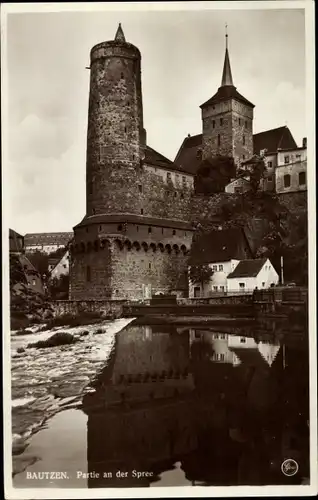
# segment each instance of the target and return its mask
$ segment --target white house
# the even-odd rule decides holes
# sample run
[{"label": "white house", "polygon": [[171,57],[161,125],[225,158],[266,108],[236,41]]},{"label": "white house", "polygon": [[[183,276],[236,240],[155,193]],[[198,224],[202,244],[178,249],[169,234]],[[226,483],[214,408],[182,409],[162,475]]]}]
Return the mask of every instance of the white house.
[{"label": "white house", "polygon": [[241,260],[234,270],[227,277],[227,291],[251,291],[255,289],[265,289],[275,285],[279,282],[279,276],[269,259],[265,258],[261,259],[257,259]]},{"label": "white house", "polygon": [[56,278],[60,278],[61,275],[68,275],[69,273],[69,251],[67,250],[51,271],[50,269],[50,277],[51,279]]},{"label": "white house", "polygon": [[192,298],[212,295],[217,292],[221,293],[227,291],[227,276],[234,271],[240,260],[251,256],[249,243],[242,228],[233,228],[223,230],[215,230],[201,235],[197,240],[193,242],[191,249],[191,263],[195,266],[207,266],[211,268],[213,274],[208,282],[204,283],[194,283],[189,280],[189,297]]}]

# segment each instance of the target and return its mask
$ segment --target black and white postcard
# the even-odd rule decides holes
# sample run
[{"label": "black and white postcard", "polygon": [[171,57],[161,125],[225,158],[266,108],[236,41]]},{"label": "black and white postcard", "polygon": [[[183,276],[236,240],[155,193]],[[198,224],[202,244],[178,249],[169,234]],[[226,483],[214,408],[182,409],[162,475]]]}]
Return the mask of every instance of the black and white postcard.
[{"label": "black and white postcard", "polygon": [[5,492],[7,500],[62,498],[308,496],[317,494],[316,273],[314,77],[314,2],[300,1],[197,2],[3,3],[1,20],[2,50],[3,322]]}]

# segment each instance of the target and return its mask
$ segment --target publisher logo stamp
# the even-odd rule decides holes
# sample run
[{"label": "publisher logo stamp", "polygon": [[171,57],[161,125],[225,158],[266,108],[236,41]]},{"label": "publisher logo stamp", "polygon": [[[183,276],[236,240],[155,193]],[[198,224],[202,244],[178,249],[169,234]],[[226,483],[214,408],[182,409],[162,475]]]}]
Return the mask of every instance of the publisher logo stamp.
[{"label": "publisher logo stamp", "polygon": [[294,476],[298,471],[299,467],[297,462],[293,459],[287,459],[282,463],[281,468],[282,471],[285,476]]}]

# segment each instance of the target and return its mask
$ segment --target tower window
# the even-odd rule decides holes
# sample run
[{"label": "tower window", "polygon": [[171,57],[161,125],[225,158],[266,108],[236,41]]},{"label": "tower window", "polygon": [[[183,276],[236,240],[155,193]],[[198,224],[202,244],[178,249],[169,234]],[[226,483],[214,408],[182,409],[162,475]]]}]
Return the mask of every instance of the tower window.
[{"label": "tower window", "polygon": [[215,127],[215,119],[214,121],[213,119],[212,124],[213,130]]},{"label": "tower window", "polygon": [[143,214],[143,209],[140,209],[140,213]]},{"label": "tower window", "polygon": [[102,231],[102,226],[100,224],[99,229],[99,231]]},{"label": "tower window", "polygon": [[127,132],[127,128],[126,125],[124,129],[125,133]]},{"label": "tower window", "polygon": [[117,228],[118,231],[122,231],[122,226],[120,223]]},{"label": "tower window", "polygon": [[220,124],[222,127],[223,123],[223,118],[220,118]]},{"label": "tower window", "polygon": [[289,174],[285,174],[287,175],[284,175],[284,187],[286,188],[290,187],[291,183],[291,176]]},{"label": "tower window", "polygon": [[91,270],[90,266],[87,266],[86,271],[86,279],[89,283],[91,280]]},{"label": "tower window", "polygon": [[245,145],[245,136],[243,134],[243,145]]},{"label": "tower window", "polygon": [[139,226],[136,226],[137,233],[139,230]]},{"label": "tower window", "polygon": [[142,193],[142,185],[138,185],[139,192]]},{"label": "tower window", "polygon": [[152,228],[150,227],[148,227],[148,233],[151,233],[152,232]]},{"label": "tower window", "polygon": [[221,137],[219,133],[218,135],[218,146],[220,146],[221,142]]},{"label": "tower window", "polygon": [[149,269],[151,269],[151,263],[149,263]]},{"label": "tower window", "polygon": [[306,183],[306,172],[300,172],[299,175],[299,185],[305,185]]},{"label": "tower window", "polygon": [[176,230],[173,230],[173,233],[171,234],[176,235]]}]

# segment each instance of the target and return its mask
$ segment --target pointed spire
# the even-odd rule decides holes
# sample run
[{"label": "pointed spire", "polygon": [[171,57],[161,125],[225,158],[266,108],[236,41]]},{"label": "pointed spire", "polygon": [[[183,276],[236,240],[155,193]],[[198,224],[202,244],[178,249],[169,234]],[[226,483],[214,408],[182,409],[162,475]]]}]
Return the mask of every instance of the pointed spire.
[{"label": "pointed spire", "polygon": [[115,40],[118,41],[124,42],[126,41],[125,38],[123,30],[122,29],[121,24],[120,22],[115,36]]},{"label": "pointed spire", "polygon": [[221,86],[234,86],[233,83],[231,69],[229,57],[228,48],[228,41],[227,24],[225,25],[226,33],[225,35],[226,43],[225,57],[224,64],[222,78]]}]

